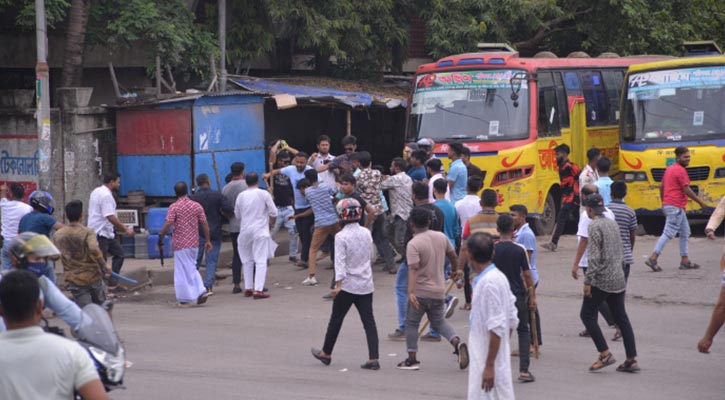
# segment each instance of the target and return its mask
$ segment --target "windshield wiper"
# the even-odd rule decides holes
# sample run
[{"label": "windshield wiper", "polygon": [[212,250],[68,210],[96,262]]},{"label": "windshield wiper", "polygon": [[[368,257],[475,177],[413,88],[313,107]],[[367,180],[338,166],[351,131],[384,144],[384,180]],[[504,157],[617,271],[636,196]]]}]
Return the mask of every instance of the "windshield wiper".
[{"label": "windshield wiper", "polygon": [[454,135],[452,136],[446,137],[446,139],[453,139],[451,140],[460,139],[472,139],[472,136],[468,135]]}]

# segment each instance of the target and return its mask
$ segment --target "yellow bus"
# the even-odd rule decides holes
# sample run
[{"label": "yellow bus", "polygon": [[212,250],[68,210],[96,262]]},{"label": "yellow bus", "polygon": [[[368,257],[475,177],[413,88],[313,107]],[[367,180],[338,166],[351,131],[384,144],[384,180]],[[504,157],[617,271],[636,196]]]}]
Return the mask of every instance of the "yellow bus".
[{"label": "yellow bus", "polygon": [[[692,161],[687,169],[693,191],[708,204],[715,206],[725,193],[725,55],[688,57],[631,66],[626,76],[622,104],[620,158],[621,176],[628,184],[627,202],[637,213],[647,232],[660,235],[664,221],[661,212],[660,185],[665,168],[675,162],[674,149],[678,146],[689,147]],[[706,214],[695,202],[689,201],[687,207],[688,215]]]},{"label": "yellow bus", "polygon": [[484,172],[484,187],[496,190],[502,200],[498,210],[507,212],[510,205],[524,203],[532,217],[532,225],[538,234],[550,234],[554,227],[561,201],[560,182],[553,148],[565,142],[571,149],[570,159],[582,168],[586,163],[586,151],[592,147],[600,148],[605,155],[612,159],[614,172],[617,167],[619,106],[622,84],[627,67],[633,64],[652,61],[653,57],[558,58],[550,53],[547,57],[522,58],[515,51],[493,51],[450,56],[419,67],[416,73],[407,112],[406,141],[415,141],[423,137],[435,140],[434,154],[442,160],[447,170],[450,161],[447,157],[448,143],[458,140],[471,149],[471,161]]}]

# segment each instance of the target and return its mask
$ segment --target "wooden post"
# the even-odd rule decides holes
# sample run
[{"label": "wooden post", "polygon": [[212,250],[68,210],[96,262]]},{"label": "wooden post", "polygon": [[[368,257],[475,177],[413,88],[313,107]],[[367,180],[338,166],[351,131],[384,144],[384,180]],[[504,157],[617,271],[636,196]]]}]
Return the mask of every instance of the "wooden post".
[{"label": "wooden post", "polygon": [[161,96],[162,92],[161,81],[161,67],[160,56],[157,55],[155,59],[156,63],[155,73],[156,81],[157,96]]},{"label": "wooden post", "polygon": [[347,111],[347,123],[346,136],[350,136],[351,134],[351,111],[349,108]]},{"label": "wooden post", "polygon": [[114,90],[116,98],[121,98],[121,95],[117,78],[116,77],[114,68],[112,62],[109,62],[108,65],[111,77]]}]

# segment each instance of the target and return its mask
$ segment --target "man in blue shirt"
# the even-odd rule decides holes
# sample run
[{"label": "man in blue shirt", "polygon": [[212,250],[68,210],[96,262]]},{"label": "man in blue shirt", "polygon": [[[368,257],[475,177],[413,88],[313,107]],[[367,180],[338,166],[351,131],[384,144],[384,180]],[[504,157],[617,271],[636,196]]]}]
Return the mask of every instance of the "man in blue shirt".
[{"label": "man in blue shirt", "polygon": [[[50,237],[52,231],[60,229],[64,226],[50,215],[54,212],[53,203],[53,198],[49,193],[42,191],[34,191],[29,197],[29,203],[34,210],[20,218],[18,229],[18,233],[32,232]],[[56,278],[54,270],[54,264],[49,260],[44,274],[51,282],[56,283]]]},{"label": "man in blue shirt", "polygon": [[411,166],[406,172],[409,177],[414,181],[423,181],[427,179],[427,174],[425,169],[424,164],[427,159],[427,153],[423,150],[417,150],[413,151],[409,160]]},{"label": "man in blue shirt", "polygon": [[[434,204],[437,207],[441,210],[444,216],[444,232],[454,248],[456,248],[456,243],[461,233],[460,219],[454,206],[451,201],[445,199],[445,194],[448,186],[445,180],[439,179],[434,182],[434,195],[436,200]],[[446,266],[447,271],[451,266]]]},{"label": "man in blue shirt", "polygon": [[614,181],[608,176],[611,166],[611,161],[608,157],[602,156],[597,162],[597,171],[599,176],[598,180],[594,182],[598,189],[598,193],[602,196],[603,200],[605,206],[609,204],[612,200],[611,195],[611,185]]},{"label": "man in blue shirt", "polygon": [[468,171],[466,166],[461,158],[462,156],[464,146],[460,143],[450,143],[448,149],[448,155],[451,161],[447,178],[450,188],[450,201],[454,204],[466,196],[466,186],[468,178]]},{"label": "man in blue shirt", "polygon": [[[537,253],[536,246],[536,239],[534,233],[526,221],[528,210],[524,205],[516,204],[509,208],[514,221],[514,227],[515,231],[514,238],[515,242],[523,246],[526,250],[529,260],[530,269],[535,288],[538,286],[539,278],[536,266]],[[535,311],[536,321],[536,333],[539,347],[542,343],[541,326],[538,307],[538,304]],[[531,343],[534,343],[533,338],[534,329],[529,329],[532,335],[532,339]]]},{"label": "man in blue shirt", "polygon": [[[263,179],[267,179],[271,176],[282,174],[288,177],[294,190],[294,200],[295,216],[303,213],[309,209],[310,205],[298,188],[296,183],[305,178],[304,172],[313,168],[307,165],[308,154],[301,152],[297,152],[293,160],[293,165],[271,171],[271,172],[263,175]],[[306,213],[303,217],[295,217],[295,222],[301,243],[301,260],[296,265],[302,267],[307,267],[312,236],[312,229],[314,221],[314,216],[310,213]]]}]

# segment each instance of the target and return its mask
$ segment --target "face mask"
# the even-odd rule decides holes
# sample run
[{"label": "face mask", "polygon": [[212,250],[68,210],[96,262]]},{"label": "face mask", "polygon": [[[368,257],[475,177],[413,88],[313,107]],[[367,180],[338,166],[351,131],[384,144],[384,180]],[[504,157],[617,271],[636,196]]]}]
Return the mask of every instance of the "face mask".
[{"label": "face mask", "polygon": [[30,271],[34,273],[39,277],[43,275],[45,272],[47,267],[47,263],[45,262],[35,262],[33,263],[26,263],[26,268]]}]

